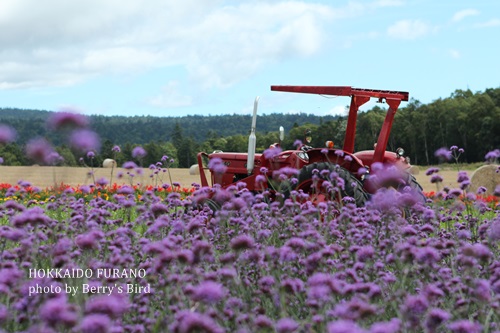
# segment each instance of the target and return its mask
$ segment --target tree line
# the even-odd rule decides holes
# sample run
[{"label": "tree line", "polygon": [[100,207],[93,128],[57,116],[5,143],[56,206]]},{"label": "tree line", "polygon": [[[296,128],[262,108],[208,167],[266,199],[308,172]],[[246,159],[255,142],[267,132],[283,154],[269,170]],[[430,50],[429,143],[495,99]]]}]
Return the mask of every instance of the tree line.
[{"label": "tree line", "polygon": [[[243,152],[247,150],[251,115],[235,115],[168,117],[156,117],[90,116],[91,128],[101,137],[102,143],[100,150],[92,160],[70,149],[65,142],[62,134],[51,132],[46,128],[45,123],[51,111],[0,109],[0,123],[9,125],[17,131],[17,140],[0,148],[0,153],[5,165],[32,165],[25,155],[23,146],[33,137],[45,137],[55,146],[57,151],[64,159],[63,165],[76,166],[82,163],[100,165],[105,158],[115,158],[119,166],[129,160],[133,160],[132,149],[140,144],[148,153],[139,163],[146,167],[159,161],[167,155],[170,167],[188,167],[196,162],[196,154],[200,151],[211,152],[215,150]],[[492,150],[500,148],[500,88],[491,89],[474,93],[469,90],[457,90],[447,98],[441,98],[425,105],[414,99],[399,108],[394,121],[387,149],[394,151],[398,146],[405,149],[413,164],[428,165],[438,163],[433,152],[440,148],[455,145],[466,150],[462,157],[464,162],[483,162],[485,154]],[[310,129],[312,133],[312,146],[323,147],[326,140],[334,141],[336,148],[342,148],[347,120],[346,116],[329,116],[323,117],[303,113],[292,115],[274,114],[257,116],[257,151],[262,151],[279,140],[278,128],[283,125],[287,135],[282,143],[283,149],[292,149],[296,140],[303,140],[305,129]],[[386,107],[378,105],[367,111],[358,114],[355,150],[373,149],[386,114]],[[116,154],[111,150],[117,144],[122,150]]]}]

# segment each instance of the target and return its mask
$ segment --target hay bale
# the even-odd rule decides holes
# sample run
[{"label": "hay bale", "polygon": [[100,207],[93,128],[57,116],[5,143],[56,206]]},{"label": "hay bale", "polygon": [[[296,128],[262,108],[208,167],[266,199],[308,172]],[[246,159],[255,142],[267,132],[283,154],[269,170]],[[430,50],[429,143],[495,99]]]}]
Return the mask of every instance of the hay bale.
[{"label": "hay bale", "polygon": [[413,175],[418,175],[420,172],[420,170],[418,166],[411,166],[409,170],[409,173]]},{"label": "hay bale", "polygon": [[117,165],[115,160],[111,159],[108,158],[103,161],[103,168],[116,168]]},{"label": "hay bale", "polygon": [[476,193],[479,187],[484,186],[487,190],[485,195],[492,195],[494,191],[496,186],[500,184],[500,172],[497,172],[500,165],[491,164],[480,167],[474,171],[470,179],[471,184],[469,188],[469,191]]},{"label": "hay bale", "polygon": [[198,175],[200,174],[198,164],[194,164],[190,167],[189,172],[189,174],[192,175]]}]

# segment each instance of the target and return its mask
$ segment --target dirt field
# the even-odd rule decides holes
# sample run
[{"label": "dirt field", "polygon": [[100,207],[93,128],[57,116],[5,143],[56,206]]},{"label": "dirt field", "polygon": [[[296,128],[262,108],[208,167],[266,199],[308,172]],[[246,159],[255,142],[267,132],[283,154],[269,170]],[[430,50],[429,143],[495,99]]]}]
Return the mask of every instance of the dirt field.
[{"label": "dirt field", "polygon": [[[38,166],[20,167],[0,166],[0,183],[16,184],[21,180],[30,182],[33,185],[41,188],[45,188],[64,183],[72,186],[93,184],[92,178],[89,175],[89,169],[77,167],[44,167]],[[192,183],[200,183],[200,179],[199,175],[190,175],[189,169],[170,169],[172,182],[178,182],[184,187],[191,187]],[[164,183],[171,183],[167,173],[162,174],[160,179],[150,179],[151,171],[147,169],[143,169],[143,175],[136,175],[132,180],[133,184],[139,183],[149,185],[160,185]],[[430,183],[430,178],[425,175],[426,168],[420,168],[420,172],[415,176],[426,192],[436,191],[436,185]],[[456,171],[445,170],[439,173],[444,178],[443,185],[451,187],[457,187],[456,181],[457,175]],[[120,179],[117,178],[118,173],[121,172],[126,175],[126,170],[119,168],[114,170],[113,181],[119,184],[131,184],[130,178],[126,176]],[[97,168],[94,171],[94,176],[96,180],[103,177],[109,180],[111,175],[111,169]],[[469,171],[469,176],[473,173]]]}]

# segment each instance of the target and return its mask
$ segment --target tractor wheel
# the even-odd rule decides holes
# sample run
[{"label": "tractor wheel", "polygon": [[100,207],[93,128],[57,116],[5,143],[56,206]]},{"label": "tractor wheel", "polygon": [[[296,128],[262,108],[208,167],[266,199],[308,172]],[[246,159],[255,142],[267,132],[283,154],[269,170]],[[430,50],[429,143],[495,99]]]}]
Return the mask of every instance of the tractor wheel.
[{"label": "tractor wheel", "polygon": [[[298,176],[298,181],[294,190],[301,190],[310,195],[310,200],[316,203],[324,201],[340,201],[345,197],[350,197],[354,199],[355,204],[359,207],[364,205],[368,199],[368,194],[364,191],[362,183],[347,170],[337,165],[324,162],[316,163],[304,166],[301,170]],[[323,183],[328,180],[334,188],[337,183],[335,179],[330,179],[330,174],[335,171],[344,183],[344,189],[340,188],[336,191],[329,190],[327,186]]]},{"label": "tractor wheel", "polygon": [[422,186],[418,183],[416,179],[412,174],[408,173],[407,174],[406,184],[402,186],[397,190],[401,191],[405,186],[409,186],[416,196],[418,196],[419,202],[424,203],[426,203],[426,198],[424,194]]}]

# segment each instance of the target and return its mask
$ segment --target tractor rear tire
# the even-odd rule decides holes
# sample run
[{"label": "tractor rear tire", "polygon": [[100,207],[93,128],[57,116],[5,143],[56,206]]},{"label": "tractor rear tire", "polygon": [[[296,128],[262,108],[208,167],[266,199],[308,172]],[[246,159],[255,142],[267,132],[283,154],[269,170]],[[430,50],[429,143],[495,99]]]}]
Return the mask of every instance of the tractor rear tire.
[{"label": "tractor rear tire", "polygon": [[[360,207],[365,205],[369,198],[369,195],[364,191],[362,183],[347,170],[337,165],[325,162],[316,162],[312,164],[304,166],[300,171],[295,189],[297,190],[301,190],[311,195],[315,194],[315,189],[322,189],[321,184],[325,181],[330,181],[329,176],[332,172],[336,172],[340,178],[342,178],[344,182],[344,188],[340,189],[340,196],[343,200],[344,197],[350,197],[354,199],[356,206]],[[317,176],[319,177],[317,185],[313,188],[314,183],[313,178],[315,171],[313,170],[318,170]],[[324,198],[328,201],[333,201],[337,199],[331,197],[333,195],[327,193]],[[321,172],[324,170],[328,170],[328,174],[326,175]]]},{"label": "tractor rear tire", "polygon": [[[427,199],[425,195],[424,194],[422,186],[419,184],[413,174],[409,173],[408,172],[408,176],[406,180],[406,185],[402,186],[404,189],[404,186],[409,186],[416,196],[418,196],[419,202],[425,204]],[[397,190],[401,191],[403,189],[401,188]]]}]

